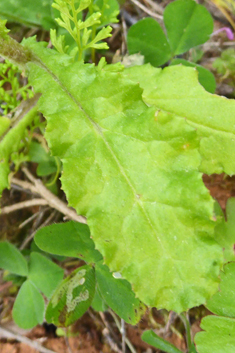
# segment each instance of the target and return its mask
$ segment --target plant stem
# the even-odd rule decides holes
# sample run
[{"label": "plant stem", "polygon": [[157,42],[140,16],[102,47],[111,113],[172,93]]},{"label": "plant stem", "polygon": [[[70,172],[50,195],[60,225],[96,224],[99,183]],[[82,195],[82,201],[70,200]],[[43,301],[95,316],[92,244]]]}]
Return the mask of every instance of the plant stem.
[{"label": "plant stem", "polygon": [[[91,55],[92,61],[95,65],[96,61],[95,63],[96,60],[95,53],[96,53],[95,48],[91,48]],[[91,40],[95,40],[94,39],[96,35],[96,32],[97,26],[93,25],[92,28],[92,33],[91,38],[92,36]],[[92,15],[94,11],[93,12],[93,8],[92,5],[93,1],[89,7],[89,11],[90,15]]]},{"label": "plant stem", "polygon": [[82,48],[80,34],[80,30],[78,25],[77,14],[73,1],[72,0],[70,5],[72,10],[73,17],[73,21],[76,29],[76,41],[78,48],[78,60],[81,60],[82,58],[83,49]]},{"label": "plant stem", "polygon": [[188,350],[189,351],[192,344],[191,335],[191,329],[189,320],[188,313],[182,313],[179,315],[185,327],[186,333],[186,338]]},{"label": "plant stem", "polygon": [[3,35],[5,34],[0,33],[0,40],[1,56],[6,59],[10,60],[13,63],[17,65],[20,69],[24,70],[25,66],[25,64],[31,60],[32,60],[32,53],[17,42],[9,36]]}]

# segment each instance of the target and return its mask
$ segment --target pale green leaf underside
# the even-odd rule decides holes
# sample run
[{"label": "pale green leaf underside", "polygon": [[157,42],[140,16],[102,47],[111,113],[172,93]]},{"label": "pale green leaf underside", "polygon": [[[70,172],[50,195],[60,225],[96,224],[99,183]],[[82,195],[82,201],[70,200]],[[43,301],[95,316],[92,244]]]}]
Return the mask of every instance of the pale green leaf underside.
[{"label": "pale green leaf underside", "polygon": [[[69,65],[69,59],[28,40],[27,44],[41,59],[44,64],[31,63],[28,67],[32,84],[37,91],[45,92],[40,101],[40,109],[47,118],[47,138],[53,154],[59,156],[63,161],[63,171],[62,184],[70,204],[80,213],[87,217],[93,240],[111,270],[121,272],[124,278],[130,281],[138,297],[146,304],[179,312],[193,306],[201,304],[214,293],[218,285],[218,275],[222,257],[221,250],[211,237],[214,227],[213,216],[213,203],[198,171],[201,159],[197,150],[198,142],[195,128],[187,124],[184,119],[179,119],[172,113],[161,111],[155,114],[156,109],[149,108],[141,101],[142,90],[135,84],[123,77],[122,73],[98,72],[94,66],[77,63]],[[179,68],[169,68],[177,73]]]},{"label": "pale green leaf underside", "polygon": [[178,115],[177,119],[187,121],[189,125],[197,129],[197,133],[200,140],[200,152],[202,159],[200,167],[200,171],[208,174],[225,172],[230,175],[235,174],[235,101],[231,100],[208,93],[198,84],[197,71],[183,66],[176,69],[173,67],[169,67],[163,70],[154,68],[149,65],[145,65],[143,69],[138,66],[126,69],[126,75],[135,82],[138,82],[144,90],[143,95],[143,99],[147,104],[155,107],[160,110],[164,110]]}]

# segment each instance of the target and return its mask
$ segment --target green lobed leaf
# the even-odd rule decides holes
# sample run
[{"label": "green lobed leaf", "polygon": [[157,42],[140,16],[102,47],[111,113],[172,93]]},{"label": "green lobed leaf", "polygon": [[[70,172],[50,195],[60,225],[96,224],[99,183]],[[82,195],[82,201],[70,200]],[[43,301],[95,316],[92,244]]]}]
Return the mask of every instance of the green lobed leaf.
[{"label": "green lobed leaf", "polygon": [[[178,123],[184,121],[194,128],[198,136],[200,145],[199,150],[202,160],[199,168],[200,171],[208,174],[225,172],[230,175],[235,174],[235,126],[234,122],[235,110],[235,101],[214,95],[208,94],[198,82],[196,70],[188,67],[181,66],[172,66],[162,70],[154,68],[149,65],[142,67],[137,66],[125,69],[127,77],[140,84],[143,89],[143,98],[146,103],[159,111],[163,111],[174,114]],[[186,143],[184,148],[188,149],[191,144]]]},{"label": "green lobed leaf", "polygon": [[197,351],[199,353],[234,353],[235,349],[235,319],[224,317],[211,316],[203,317],[201,324],[201,328],[206,331],[197,333],[195,339]]},{"label": "green lobed leaf", "polygon": [[31,281],[46,297],[50,298],[55,289],[59,284],[62,281],[64,273],[63,269],[42,255],[36,252],[32,252],[30,255],[29,268],[29,273],[28,277]]},{"label": "green lobed leaf", "polygon": [[22,276],[27,276],[28,274],[28,265],[26,260],[19,250],[13,245],[7,242],[3,241],[4,242],[0,242],[0,267],[13,273]]},{"label": "green lobed leaf", "polygon": [[[47,118],[48,123],[46,136],[53,154],[60,157],[63,162],[63,171],[62,184],[70,204],[80,213],[87,217],[92,236],[106,263],[112,271],[117,271],[132,284],[135,294],[146,304],[179,312],[204,302],[217,290],[219,269],[221,265],[222,255],[221,248],[213,241],[213,231],[215,223],[213,219],[213,201],[203,183],[198,168],[201,158],[197,150],[199,144],[196,128],[177,118],[173,112],[161,111],[156,112],[156,108],[149,108],[142,102],[142,91],[139,86],[119,73],[96,69],[93,65],[85,65],[80,62],[69,65],[69,58],[47,49],[31,40],[24,43],[40,58],[40,62],[36,60],[28,65],[31,81],[36,91],[47,92],[40,99],[40,109]],[[181,67],[171,67],[162,72],[163,87],[170,91],[179,90],[187,79],[183,76],[182,81],[172,79],[172,73],[182,76]],[[183,117],[192,114],[189,109]],[[195,92],[199,88],[195,79]],[[163,91],[159,86],[154,92]],[[47,88],[50,84],[49,95]]]},{"label": "green lobed leaf", "polygon": [[213,29],[213,19],[208,10],[203,6],[197,3],[193,0],[176,0],[171,3],[165,8],[164,15],[164,22],[167,32],[168,39],[170,44],[173,55],[177,55],[181,54],[198,45],[205,43],[209,38],[212,33]]},{"label": "green lobed leaf", "polygon": [[235,246],[235,198],[233,197],[228,199],[226,206],[226,222],[223,212],[218,203],[215,205],[216,209],[215,211],[217,216],[221,218],[221,222],[215,227],[215,238],[216,240],[223,249],[224,253],[224,259],[225,263],[231,261],[235,261],[234,244]]},{"label": "green lobed leaf", "polygon": [[169,44],[163,31],[161,27],[157,21],[151,18],[145,18],[132,25],[130,28],[127,35],[127,45],[129,54],[141,53],[145,58],[145,62],[150,63],[154,66],[159,66],[167,62],[171,57],[171,50]]},{"label": "green lobed leaf", "polygon": [[225,265],[222,273],[221,270],[221,281],[219,287],[219,291],[212,296],[207,302],[206,307],[212,312],[220,316],[225,316],[235,318],[235,306],[234,302],[235,296],[235,262],[232,262]]},{"label": "green lobed leaf", "polygon": [[48,305],[46,312],[46,318],[47,322],[55,324],[57,326],[61,326],[66,327],[70,325],[84,314],[91,304],[95,293],[95,274],[94,269],[89,266],[82,266],[77,269],[70,274],[57,288],[52,297]]},{"label": "green lobed leaf", "polygon": [[44,314],[44,301],[42,296],[37,289],[33,283],[29,280],[24,282],[19,291],[13,307],[13,318],[18,326],[25,329],[29,329],[43,322]]},{"label": "green lobed leaf", "polygon": [[39,253],[44,256],[50,259],[56,260],[60,262],[64,261],[66,258],[66,256],[62,256],[58,255],[50,254],[46,252],[45,252],[39,248],[36,244],[34,240],[31,243],[30,247],[30,251],[32,252],[36,252]]},{"label": "green lobed leaf", "polygon": [[207,69],[202,66],[186,60],[182,59],[175,59],[171,61],[170,65],[177,65],[181,64],[185,66],[191,67],[195,67],[198,72],[198,78],[199,82],[207,91],[211,93],[215,93],[216,85],[216,83],[214,75]]},{"label": "green lobed leaf", "polygon": [[141,337],[143,341],[153,346],[158,349],[167,353],[183,353],[173,345],[153,332],[152,330],[148,330],[143,333]]},{"label": "green lobed leaf", "polygon": [[109,307],[123,319],[128,323],[134,325],[138,323],[145,310],[144,306],[135,295],[131,288],[131,286],[129,282],[123,279],[114,277],[115,273],[112,274],[109,270],[107,266],[98,263],[95,268],[98,287],[100,291],[101,296]]},{"label": "green lobed leaf", "polygon": [[221,280],[219,290],[207,303],[206,306],[210,311],[220,316],[208,316],[203,319],[201,323],[201,328],[206,332],[200,332],[196,334],[195,340],[198,353],[206,353],[210,352],[217,353],[231,353],[235,351],[235,307],[234,303],[235,293],[235,262],[230,262],[223,267],[225,268],[221,272]]},{"label": "green lobed leaf", "polygon": [[90,233],[89,229],[87,225],[78,223],[70,220],[70,222],[58,224],[54,224],[40,229],[36,234],[34,239],[38,247],[43,250],[49,253],[65,256],[76,257],[81,259],[87,262],[96,262],[102,259],[102,255],[95,249],[94,241],[90,238]]}]

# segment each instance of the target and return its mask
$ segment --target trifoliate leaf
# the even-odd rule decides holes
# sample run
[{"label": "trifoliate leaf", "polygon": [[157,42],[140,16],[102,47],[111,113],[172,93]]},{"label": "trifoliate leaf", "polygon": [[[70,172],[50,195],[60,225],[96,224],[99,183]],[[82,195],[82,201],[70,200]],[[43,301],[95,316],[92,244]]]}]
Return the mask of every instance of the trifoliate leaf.
[{"label": "trifoliate leaf", "polygon": [[28,277],[31,281],[45,296],[49,298],[55,290],[59,283],[62,281],[64,273],[63,269],[42,255],[33,251],[30,255],[29,269],[29,273]]},{"label": "trifoliate leaf", "polygon": [[150,63],[154,66],[159,66],[167,62],[172,56],[170,47],[166,37],[160,25],[157,21],[152,18],[146,18],[139,21],[135,24],[131,26],[128,32],[127,38],[127,42],[128,50],[130,54],[141,53],[145,58],[145,62]]},{"label": "trifoliate leaf", "polygon": [[87,225],[79,223],[72,221],[66,223],[56,224],[41,228],[35,235],[35,241],[38,247],[46,252],[58,255],[73,257],[79,258],[87,262],[96,262],[102,259],[102,255],[95,249],[95,245],[93,241],[90,237],[90,233],[89,229]]},{"label": "trifoliate leaf", "polygon": [[145,310],[144,306],[135,295],[131,288],[130,283],[124,279],[118,278],[116,274],[110,272],[107,266],[98,263],[96,266],[96,277],[98,286],[101,296],[109,307],[114,311],[123,319],[128,323],[134,325],[138,323]]},{"label": "trifoliate leaf", "polygon": [[178,55],[183,53],[194,47],[207,41],[212,33],[213,29],[213,19],[209,11],[203,6],[197,3],[193,0],[178,0],[174,1],[167,6],[164,12],[164,23],[166,27],[168,39],[172,50],[173,55]]},{"label": "trifoliate leaf", "polygon": [[28,265],[26,260],[18,249],[13,245],[7,242],[3,241],[4,242],[0,242],[0,268],[7,270],[15,274],[22,276],[27,276],[28,272]]},{"label": "trifoliate leaf", "polygon": [[98,285],[96,285],[96,288],[94,297],[92,302],[91,305],[94,310],[98,312],[99,311],[100,313],[100,311],[102,312],[107,310],[108,308],[107,304],[105,302],[101,296],[98,288]]},{"label": "trifoliate leaf", "polygon": [[51,299],[48,305],[46,313],[46,319],[49,323],[53,323],[57,326],[61,326],[66,327],[70,325],[84,314],[91,304],[95,293],[95,274],[94,269],[88,266],[83,266],[72,272],[59,286],[58,286]]},{"label": "trifoliate leaf", "polygon": [[43,322],[44,314],[44,301],[42,296],[37,289],[33,283],[29,279],[23,283],[20,289],[13,307],[13,318],[18,326],[25,329],[29,329]]},{"label": "trifoliate leaf", "polygon": [[181,54],[194,47],[207,41],[213,30],[213,19],[208,10],[203,6],[198,4],[193,0],[179,0],[171,2],[165,9],[164,14],[164,22],[167,32],[167,38],[159,23],[155,20],[151,18],[145,18],[139,21],[130,27],[127,36],[127,45],[130,54],[140,53],[145,56],[145,62],[150,63],[154,66],[159,66],[165,63],[176,55]]}]

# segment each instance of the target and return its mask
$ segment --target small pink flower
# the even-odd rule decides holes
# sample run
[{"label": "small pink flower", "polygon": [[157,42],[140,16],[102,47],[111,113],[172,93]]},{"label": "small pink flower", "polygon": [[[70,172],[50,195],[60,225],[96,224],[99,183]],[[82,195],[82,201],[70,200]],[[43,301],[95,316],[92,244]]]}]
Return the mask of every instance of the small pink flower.
[{"label": "small pink flower", "polygon": [[215,35],[223,31],[225,31],[229,40],[234,40],[234,34],[230,28],[228,27],[224,27],[222,28],[221,28],[218,30],[212,33],[212,35]]}]

